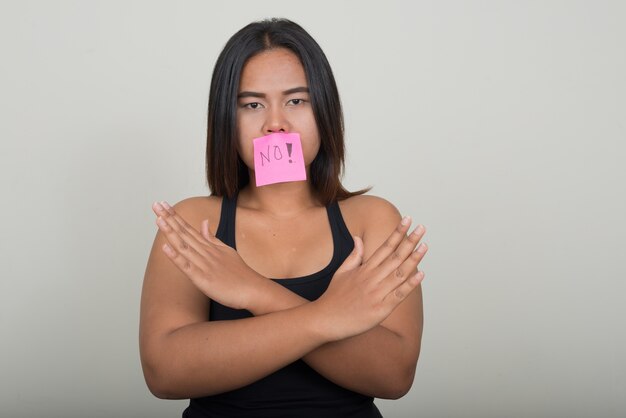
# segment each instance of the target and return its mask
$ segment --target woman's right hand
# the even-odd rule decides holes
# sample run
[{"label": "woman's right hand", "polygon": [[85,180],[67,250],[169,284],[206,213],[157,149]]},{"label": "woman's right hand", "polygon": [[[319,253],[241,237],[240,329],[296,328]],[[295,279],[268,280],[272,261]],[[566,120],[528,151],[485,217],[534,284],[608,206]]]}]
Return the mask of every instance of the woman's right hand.
[{"label": "woman's right hand", "polygon": [[424,277],[423,271],[416,272],[416,268],[428,249],[424,243],[414,250],[425,232],[424,226],[419,225],[410,235],[406,235],[410,225],[410,218],[405,217],[391,235],[372,255],[367,261],[362,262],[363,252],[363,241],[358,237],[354,238],[355,248],[335,274],[326,292],[316,302],[320,315],[320,328],[325,337],[332,341],[343,339],[365,332],[379,324],[420,284]]},{"label": "woman's right hand", "polygon": [[224,243],[209,232],[208,220],[204,220],[202,224],[202,232],[198,231],[177,213],[175,209],[165,202],[160,203],[155,202],[152,209],[158,217],[157,224],[168,242],[162,248],[167,257],[182,271],[201,292],[211,299],[234,309],[245,309],[252,310],[253,301],[260,301],[263,286],[267,287],[268,281],[249,267],[241,258],[237,251]]}]

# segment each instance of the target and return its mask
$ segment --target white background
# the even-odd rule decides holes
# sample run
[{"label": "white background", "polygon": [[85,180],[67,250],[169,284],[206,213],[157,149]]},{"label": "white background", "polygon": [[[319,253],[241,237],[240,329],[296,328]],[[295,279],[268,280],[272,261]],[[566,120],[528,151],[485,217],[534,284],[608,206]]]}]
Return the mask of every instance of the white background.
[{"label": "white background", "polygon": [[5,417],[179,417],[187,402],[158,400],[147,391],[141,372],[138,350],[138,312],[143,273],[156,228],[150,206],[154,200],[177,201],[190,196],[208,194],[204,177],[204,147],[208,86],[215,59],[230,35],[250,21],[273,16],[289,17],[302,25],[318,40],[333,66],[346,112],[348,162],[345,184],[352,189],[368,186],[426,227],[430,251],[424,262],[425,327],[421,357],[412,391],[399,401],[376,401],[385,417],[617,417],[626,414],[624,233],[626,132],[626,5],[619,1],[435,1],[431,2],[293,1],[2,1],[0,8],[0,177],[2,194],[0,238],[0,416]]}]

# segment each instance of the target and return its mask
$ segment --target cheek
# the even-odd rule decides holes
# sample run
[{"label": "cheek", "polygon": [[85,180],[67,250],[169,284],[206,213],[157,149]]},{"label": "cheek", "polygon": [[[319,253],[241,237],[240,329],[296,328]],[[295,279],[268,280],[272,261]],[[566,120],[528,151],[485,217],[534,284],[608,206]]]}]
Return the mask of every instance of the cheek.
[{"label": "cheek", "polygon": [[307,124],[301,124],[297,130],[297,128],[294,130],[300,134],[302,149],[304,160],[305,165],[307,166],[311,164],[318,152],[320,144],[319,138],[316,127],[312,127]]},{"label": "cheek", "polygon": [[309,140],[305,141],[302,145],[303,145],[303,150],[305,165],[310,165],[317,155],[320,147],[320,142],[318,136],[314,136]]},{"label": "cheek", "polygon": [[303,152],[306,165],[310,165],[317,155],[321,144],[317,126],[314,119],[313,115],[310,116],[303,125],[303,130],[301,133],[302,139]]}]

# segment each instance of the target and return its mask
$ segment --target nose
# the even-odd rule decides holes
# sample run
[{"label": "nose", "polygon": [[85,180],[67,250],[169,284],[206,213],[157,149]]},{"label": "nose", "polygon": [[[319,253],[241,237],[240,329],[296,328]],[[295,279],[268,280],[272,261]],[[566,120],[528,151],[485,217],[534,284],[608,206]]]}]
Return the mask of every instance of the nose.
[{"label": "nose", "polygon": [[290,132],[290,125],[288,120],[283,110],[283,109],[274,107],[267,112],[267,116],[264,123],[263,129],[263,133],[268,134],[282,132]]}]

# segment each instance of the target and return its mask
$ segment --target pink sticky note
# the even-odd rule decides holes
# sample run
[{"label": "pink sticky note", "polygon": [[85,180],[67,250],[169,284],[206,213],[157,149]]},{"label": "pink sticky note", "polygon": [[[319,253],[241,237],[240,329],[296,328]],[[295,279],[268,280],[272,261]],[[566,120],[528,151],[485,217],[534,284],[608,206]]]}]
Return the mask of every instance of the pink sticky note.
[{"label": "pink sticky note", "polygon": [[300,137],[299,133],[275,133],[253,139],[256,185],[260,186],[277,183],[285,182],[306,180],[306,173]]}]

